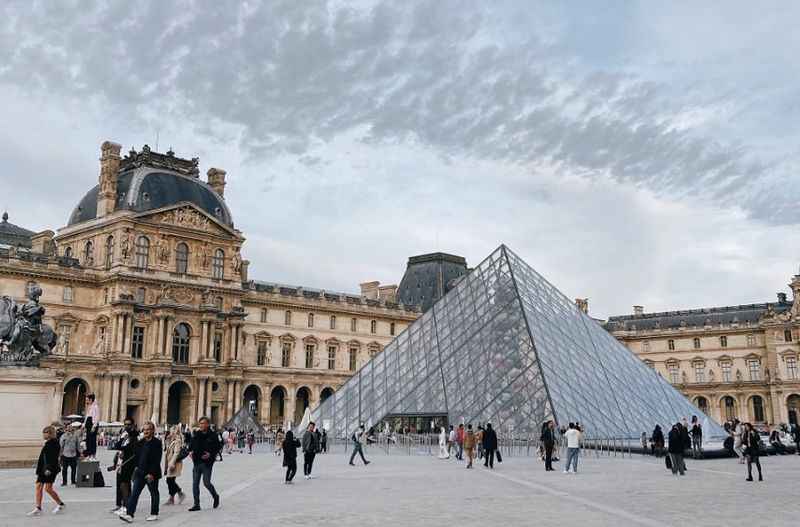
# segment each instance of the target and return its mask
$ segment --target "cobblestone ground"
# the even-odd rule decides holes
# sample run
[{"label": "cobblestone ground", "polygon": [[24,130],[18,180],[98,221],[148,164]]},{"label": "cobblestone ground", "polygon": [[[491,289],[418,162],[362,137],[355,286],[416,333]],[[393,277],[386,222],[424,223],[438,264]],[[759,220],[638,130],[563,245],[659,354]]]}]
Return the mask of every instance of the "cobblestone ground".
[{"label": "cobblestone ground", "polygon": [[[383,525],[528,525],[558,522],[562,525],[699,525],[797,525],[800,497],[797,484],[800,473],[800,455],[762,458],[766,482],[746,483],[744,466],[733,460],[688,461],[688,474],[677,478],[665,470],[663,461],[641,456],[618,458],[583,453],[579,475],[565,475],[560,471],[545,473],[541,463],[527,457],[508,457],[492,471],[480,466],[468,471],[461,462],[419,455],[387,455],[374,448],[366,454],[374,461],[368,466],[348,467],[346,454],[341,449],[317,458],[314,480],[306,481],[299,474],[293,486],[282,485],[281,461],[263,449],[254,455],[234,454],[215,466],[215,479],[222,496],[222,508],[211,511],[209,497],[203,493],[203,512],[188,513],[185,506],[163,507],[158,525],[216,526],[221,525],[320,525],[325,527]],[[121,525],[120,520],[107,512],[113,504],[114,488],[59,488],[68,510],[57,518],[48,514],[53,505],[46,497],[43,517],[29,519],[24,515],[32,508],[33,470],[5,470],[0,472],[0,526],[23,526],[57,522],[59,527]],[[149,509],[149,495],[144,491],[135,523],[143,523]],[[191,463],[178,483],[190,494]],[[161,482],[162,502],[166,494],[166,485]],[[102,460],[110,460],[110,454],[102,452]]]}]

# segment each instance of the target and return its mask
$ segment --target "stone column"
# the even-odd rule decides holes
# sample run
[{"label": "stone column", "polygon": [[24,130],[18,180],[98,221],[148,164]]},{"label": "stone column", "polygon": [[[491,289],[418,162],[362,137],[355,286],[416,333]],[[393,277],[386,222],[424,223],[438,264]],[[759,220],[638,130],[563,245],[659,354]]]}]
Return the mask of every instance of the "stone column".
[{"label": "stone column", "polygon": [[234,356],[234,360],[239,361],[240,336],[240,332],[241,326],[237,324],[234,328],[235,339],[235,343],[233,352]]},{"label": "stone column", "polygon": [[175,323],[175,319],[171,316],[167,316],[164,321],[165,335],[165,340],[163,346],[163,354],[166,358],[171,356],[171,349],[172,335],[174,331]]},{"label": "stone column", "polygon": [[162,348],[163,336],[163,317],[159,316],[155,318],[155,342],[152,348],[152,356],[155,357],[161,356],[163,352]]},{"label": "stone column", "polygon": [[294,421],[296,401],[296,396],[297,386],[293,385],[289,385],[286,387],[287,391],[287,397],[285,401],[284,414],[284,427],[288,426],[287,423],[292,423],[292,425],[298,425]]},{"label": "stone column", "polygon": [[226,400],[225,421],[229,420],[234,416],[233,409],[233,382],[229,380],[226,383]]},{"label": "stone column", "polygon": [[236,413],[241,409],[242,401],[242,381],[236,380],[234,387],[234,413]]},{"label": "stone column", "polygon": [[198,378],[196,382],[196,397],[195,404],[196,420],[200,418],[203,414],[204,408],[204,390],[205,378]]},{"label": "stone column", "polygon": [[127,375],[121,375],[119,381],[120,387],[119,408],[119,421],[125,421],[125,416],[128,412],[128,386],[130,386],[130,377]]},{"label": "stone column", "polygon": [[108,421],[113,421],[113,408],[112,404],[113,398],[113,376],[110,374],[105,374],[104,379],[105,388],[104,389],[104,400],[102,400],[102,406],[104,410],[104,418]]},{"label": "stone column", "polygon": [[271,387],[268,383],[262,386],[262,397],[260,403],[260,422],[262,425],[266,423],[267,424],[269,423],[271,400]]},{"label": "stone column", "polygon": [[213,393],[212,388],[212,379],[206,379],[205,384],[205,415],[211,417],[212,397]]},{"label": "stone column", "polygon": [[117,352],[119,348],[118,343],[121,331],[119,320],[120,316],[119,314],[114,314],[112,321],[112,327],[111,334],[106,338],[110,339],[111,344],[111,348],[112,353]]},{"label": "stone column", "polygon": [[200,340],[200,345],[199,360],[207,359],[208,335],[208,326],[209,324],[206,320],[201,321]]},{"label": "stone column", "polygon": [[127,355],[131,355],[131,344],[133,329],[133,318],[132,314],[127,314],[123,316],[126,322],[124,325],[125,328],[123,346],[123,354]]},{"label": "stone column", "polygon": [[169,381],[168,377],[162,377],[160,387],[161,385],[160,404],[161,414],[160,418],[163,423],[167,423],[168,417],[168,403]]},{"label": "stone column", "polygon": [[115,374],[111,375],[112,382],[112,386],[111,409],[109,414],[111,421],[118,421],[119,395],[119,375]]},{"label": "stone column", "polygon": [[153,377],[153,396],[151,400],[153,420],[157,426],[161,421],[160,414],[161,392],[161,385],[162,377],[160,375]]}]

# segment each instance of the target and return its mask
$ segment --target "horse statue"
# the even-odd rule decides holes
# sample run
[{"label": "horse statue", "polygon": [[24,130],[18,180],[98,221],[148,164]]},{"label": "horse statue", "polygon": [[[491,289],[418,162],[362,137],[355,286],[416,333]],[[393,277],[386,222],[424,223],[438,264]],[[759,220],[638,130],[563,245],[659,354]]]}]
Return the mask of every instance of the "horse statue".
[{"label": "horse statue", "polygon": [[50,353],[57,343],[57,336],[50,326],[42,322],[46,309],[38,303],[42,293],[41,287],[34,283],[28,290],[28,301],[21,306],[16,304],[13,299],[6,296],[0,297],[0,363],[35,363],[42,356]]}]

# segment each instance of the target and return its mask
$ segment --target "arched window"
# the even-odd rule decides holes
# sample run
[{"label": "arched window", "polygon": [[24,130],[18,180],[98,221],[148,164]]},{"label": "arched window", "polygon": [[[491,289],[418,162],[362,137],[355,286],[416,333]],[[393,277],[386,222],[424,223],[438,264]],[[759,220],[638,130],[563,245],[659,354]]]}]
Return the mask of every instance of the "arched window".
[{"label": "arched window", "polygon": [[308,317],[307,325],[309,328],[313,328],[314,326],[314,314],[309,312]]},{"label": "arched window", "polygon": [[191,332],[187,324],[183,323],[179,323],[175,328],[173,332],[172,343],[172,353],[173,361],[177,364],[188,364],[189,360],[189,349]]},{"label": "arched window", "polygon": [[752,396],[752,401],[753,421],[760,422],[764,422],[764,410],[763,399],[759,396]]},{"label": "arched window", "polygon": [[336,328],[336,317],[335,315],[331,315],[330,318],[330,328],[331,330],[335,330]]},{"label": "arched window", "polygon": [[72,258],[72,248],[70,247],[66,247],[66,248],[64,251],[64,258],[68,258],[66,259]]},{"label": "arched window", "polygon": [[290,326],[292,322],[292,312],[288,310],[286,311],[285,312],[285,325]]},{"label": "arched window", "polygon": [[377,332],[377,321],[373,320],[372,320],[370,324],[370,331],[373,335],[374,334]]},{"label": "arched window", "polygon": [[723,404],[725,420],[729,421],[733,420],[736,416],[735,405],[735,400],[730,396],[725,396],[723,399]]},{"label": "arched window", "polygon": [[136,241],[135,248],[135,268],[142,270],[147,270],[149,263],[149,253],[150,243],[148,238],[144,236],[139,236]]},{"label": "arched window", "polygon": [[109,270],[113,264],[114,258],[114,248],[115,248],[113,236],[108,236],[106,240],[105,249],[105,259],[104,263],[107,270]]},{"label": "arched window", "polygon": [[217,249],[214,254],[212,261],[212,277],[216,279],[222,279],[224,276],[224,259],[225,257],[223,249]]},{"label": "arched window", "polygon": [[94,265],[94,249],[92,241],[87,241],[84,248],[84,266],[90,267]]},{"label": "arched window", "polygon": [[695,403],[699,410],[706,414],[708,414],[708,401],[705,397],[699,396],[698,398],[697,396]]},{"label": "arched window", "polygon": [[185,274],[188,272],[189,250],[188,245],[182,242],[176,246],[176,272],[180,274]]}]

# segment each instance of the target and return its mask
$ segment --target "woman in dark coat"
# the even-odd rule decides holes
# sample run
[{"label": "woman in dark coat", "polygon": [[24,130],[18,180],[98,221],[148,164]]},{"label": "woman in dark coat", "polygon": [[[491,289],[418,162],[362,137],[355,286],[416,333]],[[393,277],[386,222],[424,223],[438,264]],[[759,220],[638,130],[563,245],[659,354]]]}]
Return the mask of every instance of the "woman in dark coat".
[{"label": "woman in dark coat", "polygon": [[753,426],[749,423],[744,423],[745,431],[743,435],[743,443],[746,458],[748,475],[745,481],[753,481],[752,472],[752,464],[756,464],[758,472],[758,480],[763,482],[762,470],[760,462],[760,438],[758,432],[754,430]]},{"label": "woman in dark coat", "polygon": [[651,441],[653,448],[653,452],[656,457],[660,457],[662,455],[665,443],[665,438],[662,430],[660,425],[656,425],[654,429],[651,437]]},{"label": "woman in dark coat", "polygon": [[283,459],[283,464],[286,468],[285,484],[293,484],[292,480],[296,473],[297,469],[297,449],[300,445],[300,440],[295,439],[292,431],[288,430],[282,443]]},{"label": "woman in dark coat", "polygon": [[53,511],[54,514],[60,513],[63,509],[65,505],[53,487],[53,484],[60,471],[59,460],[60,452],[60,448],[54,427],[50,426],[44,428],[42,432],[45,442],[39,456],[36,469],[35,502],[35,507],[32,511],[28,513],[28,516],[40,516],[42,511],[43,492],[46,492],[57,504]]}]

